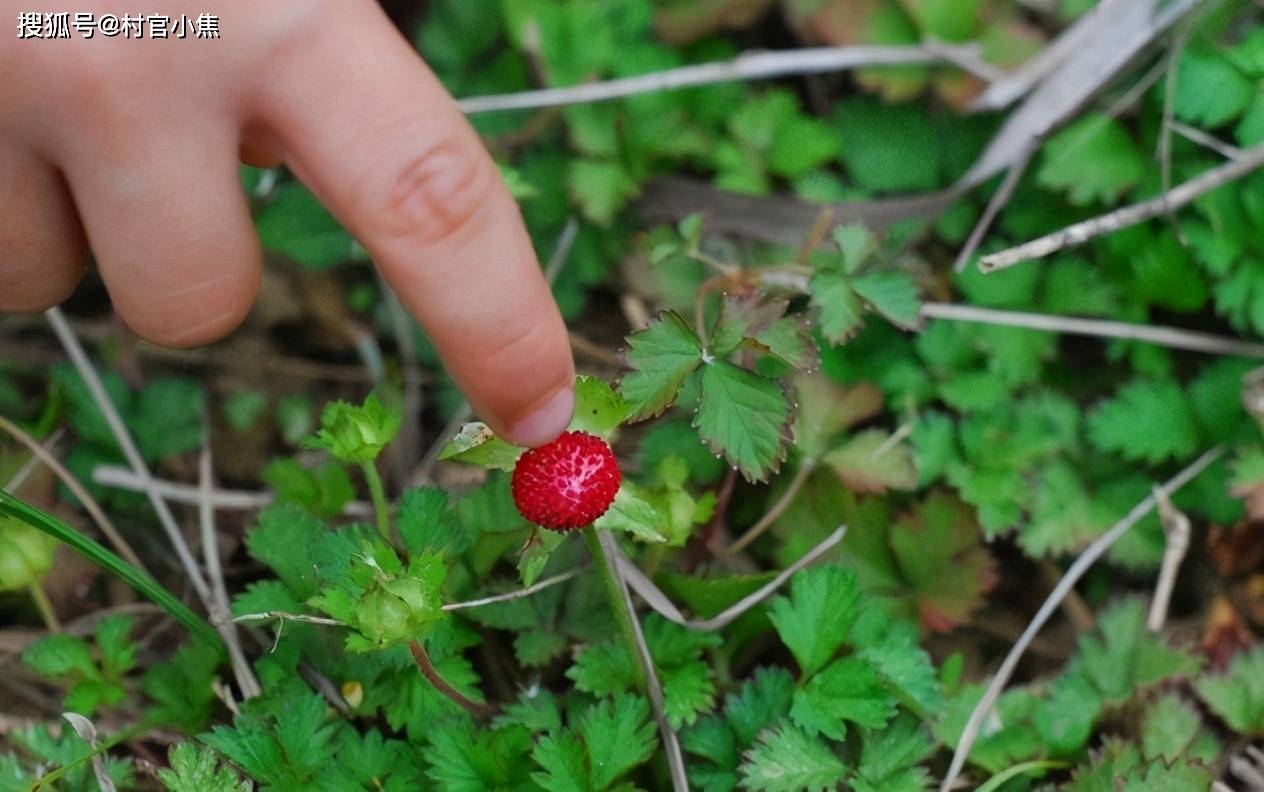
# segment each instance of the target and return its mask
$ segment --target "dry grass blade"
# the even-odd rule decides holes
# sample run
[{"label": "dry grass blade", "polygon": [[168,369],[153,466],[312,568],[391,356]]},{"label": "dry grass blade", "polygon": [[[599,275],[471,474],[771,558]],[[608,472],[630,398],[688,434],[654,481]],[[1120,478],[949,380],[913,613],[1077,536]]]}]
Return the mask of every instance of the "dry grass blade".
[{"label": "dry grass blade", "polygon": [[[939,788],[943,792],[953,789],[982,726],[1011,677],[1028,646],[1061,603],[1067,594],[1095,562],[1122,536],[1156,507],[1156,497],[1152,493],[1135,506],[1132,510],[1081,553],[1064,574],[1009,652],[973,710],[955,749],[950,767]],[[1189,482],[1223,454],[1223,448],[1215,447],[1205,453],[1159,488],[1161,492],[1170,495]]]},{"label": "dry grass blade", "polygon": [[[110,543],[122,558],[134,566],[144,571],[149,572],[135,552],[118,531],[99,504],[73,474],[68,470],[45,448],[18,426],[0,415],[0,428],[10,435],[29,450],[33,457],[50,469],[80,502],[96,523],[102,534]],[[15,484],[11,481],[8,489],[15,489]]]},{"label": "dry grass blade", "polygon": [[211,601],[207,603],[210,620],[223,639],[227,647],[231,666],[243,699],[248,700],[261,695],[262,690],[242,649],[235,625],[231,618],[231,608],[220,562],[213,507],[211,501],[213,463],[208,429],[204,437],[203,447],[199,460],[199,487],[201,498],[198,511],[204,561],[212,591]]},{"label": "dry grass blade", "polygon": [[130,466],[144,484],[146,493],[193,589],[206,607],[211,603],[211,592],[167,504],[152,486],[153,476],[140,454],[130,434],[105,390],[100,378],[75,334],[59,308],[54,307],[45,312],[45,316],[97,404]]},{"label": "dry grass blade", "polygon": [[994,78],[996,74],[980,62],[974,47],[934,43],[924,46],[859,46],[803,48],[779,52],[746,52],[730,60],[692,65],[624,78],[567,87],[459,99],[458,106],[467,114],[552,107],[595,102],[648,93],[719,83],[831,72],[871,66],[925,64],[940,62],[953,63],[986,79]]},{"label": "dry grass blade", "polygon": [[841,526],[762,587],[710,619],[698,620],[687,619],[660,589],[615,546],[611,552],[623,578],[647,604],[665,618],[689,629],[708,632],[721,629],[772,595],[797,572],[810,564],[841,542],[846,532],[846,526]]}]

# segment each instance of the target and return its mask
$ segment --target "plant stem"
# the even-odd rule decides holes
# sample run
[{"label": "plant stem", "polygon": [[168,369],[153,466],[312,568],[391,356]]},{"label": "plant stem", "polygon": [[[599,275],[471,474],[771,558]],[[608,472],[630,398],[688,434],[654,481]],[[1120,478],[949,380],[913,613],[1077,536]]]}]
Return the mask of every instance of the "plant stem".
[{"label": "plant stem", "polygon": [[374,509],[378,531],[382,537],[389,544],[391,540],[391,531],[389,519],[389,510],[382,481],[373,461],[366,461],[361,463],[363,474],[368,484]]},{"label": "plant stem", "polygon": [[599,575],[611,609],[636,672],[636,676],[639,689],[644,695],[648,688],[644,672],[638,659],[640,652],[633,622],[634,614],[630,612],[620,581],[616,576],[612,561],[607,555],[593,526],[589,525],[582,530],[593,564]]},{"label": "plant stem", "polygon": [[486,719],[495,714],[495,709],[491,706],[470,700],[445,681],[433,664],[424,648],[418,640],[411,640],[408,645],[410,652],[419,671],[426,680],[440,693],[464,709],[472,716],[478,719]]},{"label": "plant stem", "polygon": [[61,632],[62,628],[52,604],[42,586],[42,581],[33,581],[28,587],[30,595],[46,626],[50,632],[56,633]]}]

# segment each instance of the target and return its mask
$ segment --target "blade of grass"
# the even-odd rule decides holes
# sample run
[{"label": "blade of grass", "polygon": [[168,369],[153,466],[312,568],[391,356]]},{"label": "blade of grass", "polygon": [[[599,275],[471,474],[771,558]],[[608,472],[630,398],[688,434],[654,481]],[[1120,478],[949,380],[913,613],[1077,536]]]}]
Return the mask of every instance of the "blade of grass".
[{"label": "blade of grass", "polygon": [[162,608],[196,635],[222,650],[222,641],[211,625],[199,616],[147,574],[124,560],[97,542],[83,535],[56,518],[26,503],[7,492],[0,490],[0,512],[16,518],[64,543],[94,563],[119,577]]}]

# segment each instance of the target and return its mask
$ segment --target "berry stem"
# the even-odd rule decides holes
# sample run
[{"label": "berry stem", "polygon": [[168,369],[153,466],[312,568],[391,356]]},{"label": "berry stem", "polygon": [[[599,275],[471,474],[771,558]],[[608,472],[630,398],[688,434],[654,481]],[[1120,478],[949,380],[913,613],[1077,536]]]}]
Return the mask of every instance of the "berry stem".
[{"label": "berry stem", "polygon": [[54,633],[61,632],[61,625],[54,608],[45,591],[41,581],[34,581],[29,586],[29,594],[48,630]]},{"label": "berry stem", "polygon": [[582,530],[591,557],[598,572],[610,606],[636,672],[638,686],[643,695],[648,689],[645,674],[640,661],[640,651],[633,622],[635,615],[632,611],[624,586],[616,575],[613,563],[605,551],[594,527],[590,524]]},{"label": "berry stem", "polygon": [[391,540],[391,532],[389,518],[389,510],[382,481],[373,461],[366,461],[361,463],[361,467],[369,488],[376,518],[377,528],[383,539],[389,544]]}]

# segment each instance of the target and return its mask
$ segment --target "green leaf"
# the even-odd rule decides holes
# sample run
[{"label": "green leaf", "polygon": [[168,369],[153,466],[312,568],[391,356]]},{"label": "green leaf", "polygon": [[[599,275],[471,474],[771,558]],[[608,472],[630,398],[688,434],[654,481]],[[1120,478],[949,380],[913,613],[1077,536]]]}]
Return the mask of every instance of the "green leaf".
[{"label": "green leaf", "polygon": [[1239,116],[1255,96],[1255,85],[1240,73],[1229,60],[1216,53],[1189,49],[1181,57],[1176,78],[1176,92],[1173,109],[1180,120],[1212,129],[1219,127]]},{"label": "green leaf", "polygon": [[882,728],[895,715],[897,702],[887,690],[876,669],[864,659],[853,655],[833,662],[815,675],[795,693],[790,718],[808,734],[820,733],[832,739],[842,741],[845,734],[844,721],[851,721],[863,727],[874,729]]},{"label": "green leaf", "polygon": [[797,375],[793,380],[798,407],[795,420],[794,443],[809,458],[818,458],[834,445],[838,434],[844,429],[874,416],[882,410],[884,403],[882,392],[870,383],[863,382],[847,388],[837,385],[819,373]]},{"label": "green leaf", "polygon": [[898,521],[890,530],[889,543],[904,577],[917,593],[918,610],[924,623],[931,628],[946,629],[965,620],[982,604],[984,595],[993,585],[996,574],[992,558],[986,546],[981,543],[976,519],[971,509],[955,498],[942,492],[934,492],[914,512]]},{"label": "green leaf", "polygon": [[322,413],[320,430],[306,442],[308,447],[326,450],[339,460],[350,463],[370,462],[376,459],[382,450],[396,436],[402,421],[402,413],[397,405],[384,403],[376,393],[370,393],[362,404],[358,406],[340,401],[330,402]]},{"label": "green leaf", "polygon": [[449,460],[512,472],[518,459],[527,449],[512,445],[496,436],[489,426],[481,422],[472,422],[467,424],[447,442],[439,455],[439,460]]},{"label": "green leaf", "polygon": [[1174,761],[1186,751],[1200,730],[1201,720],[1197,710],[1183,697],[1176,693],[1167,693],[1149,705],[1145,712],[1141,728],[1141,740],[1142,752],[1147,759],[1161,759],[1169,763]]},{"label": "green leaf", "polygon": [[846,768],[828,745],[787,723],[778,728],[761,733],[755,746],[745,753],[743,763],[739,769],[742,789],[757,792],[821,792],[834,788],[843,780]]},{"label": "green leaf", "polygon": [[597,790],[605,789],[627,772],[646,761],[653,755],[656,744],[655,726],[649,719],[650,712],[648,703],[642,697],[619,693],[609,700],[596,703],[581,716],[576,729],[585,743],[590,760],[591,784]]},{"label": "green leaf", "polygon": [[848,488],[857,493],[884,494],[888,489],[905,490],[914,489],[918,482],[918,474],[914,463],[912,451],[906,444],[899,442],[891,443],[892,437],[887,431],[880,429],[870,429],[857,434],[843,445],[826,453],[823,458],[824,462],[831,467]]},{"label": "green leaf", "polygon": [[740,745],[749,745],[761,731],[773,725],[787,715],[791,706],[795,682],[785,669],[778,667],[758,667],[746,680],[737,692],[728,694],[725,699],[724,714]]},{"label": "green leaf", "polygon": [[931,190],[939,184],[941,150],[934,126],[923,108],[908,104],[886,105],[871,98],[857,98],[836,103],[835,122],[839,131],[842,148],[841,158],[848,172],[861,189],[871,192],[893,192]]},{"label": "green leaf", "polygon": [[819,309],[819,326],[825,338],[836,344],[842,344],[858,332],[863,322],[864,305],[848,277],[836,272],[818,270],[810,280],[811,303]]},{"label": "green leaf", "polygon": [[251,792],[253,785],[250,781],[241,779],[232,767],[222,764],[219,756],[210,748],[194,742],[184,742],[173,745],[168,753],[170,768],[158,769],[158,777],[168,792]]},{"label": "green leaf", "polygon": [[913,792],[926,789],[930,785],[927,771],[916,765],[931,752],[932,745],[930,736],[918,720],[905,713],[897,718],[881,731],[864,730],[864,741],[855,777],[850,780],[855,792]]},{"label": "green leaf", "polygon": [[406,490],[399,500],[396,524],[399,532],[409,553],[413,555],[429,551],[454,550],[458,552],[466,548],[453,548],[453,528],[445,516],[448,505],[447,493],[434,487],[417,487]]},{"label": "green leaf", "polygon": [[594,522],[594,527],[602,530],[623,531],[641,540],[655,543],[667,541],[667,537],[662,534],[659,529],[665,527],[667,520],[653,504],[645,498],[639,487],[629,481],[624,481],[608,510]]},{"label": "green leaf", "polygon": [[255,215],[255,223],[261,241],[265,249],[279,253],[313,269],[323,269],[346,260],[359,257],[353,239],[301,183],[290,181],[277,188],[271,201]]},{"label": "green leaf", "polygon": [[1236,655],[1226,673],[1217,675],[1209,674],[1198,679],[1194,687],[1199,696],[1226,724],[1239,733],[1249,737],[1264,735],[1264,646],[1257,645]]},{"label": "green leaf", "polygon": [[554,735],[545,735],[537,741],[532,751],[532,757],[542,770],[531,774],[533,780],[548,792],[586,792],[591,788],[588,781],[588,772],[586,768],[584,747],[577,736],[567,730]]},{"label": "green leaf", "polygon": [[1043,162],[1037,174],[1037,181],[1046,188],[1066,191],[1072,204],[1081,205],[1097,202],[1113,203],[1140,180],[1146,169],[1146,164],[1124,127],[1118,122],[1101,113],[1088,113],[1071,123],[1050,138],[1046,145]]},{"label": "green leaf", "polygon": [[266,507],[258,516],[258,524],[246,534],[246,546],[252,558],[268,566],[300,601],[315,594],[317,583],[311,549],[318,539],[327,533],[327,528],[321,520],[294,506],[282,502]]},{"label": "green leaf", "polygon": [[721,453],[750,482],[765,481],[768,475],[778,469],[785,455],[791,417],[791,404],[778,384],[725,361],[717,360],[705,366],[701,374],[701,396],[694,422],[700,436],[714,452]]},{"label": "green leaf", "polygon": [[1126,459],[1156,464],[1169,459],[1183,460],[1192,455],[1198,448],[1199,436],[1193,413],[1180,386],[1176,382],[1136,380],[1122,387],[1113,399],[1100,403],[1088,419],[1089,438],[1099,450],[1118,453]]},{"label": "green leaf", "polygon": [[581,375],[575,380],[576,400],[574,414],[568,429],[572,431],[582,431],[608,440],[614,431],[632,413],[633,405],[629,404],[619,392],[614,390],[609,383],[591,376]]},{"label": "green leaf", "polygon": [[33,585],[40,585],[43,578],[52,568],[57,543],[55,539],[16,518],[0,514],[0,591],[22,591]]},{"label": "green leaf", "polygon": [[628,363],[635,370],[624,376],[619,383],[619,392],[634,408],[628,420],[638,421],[658,415],[674,403],[680,388],[686,378],[703,362],[703,350],[699,340],[683,317],[673,311],[666,311],[648,327],[628,337]]},{"label": "green leaf", "polygon": [[618,162],[583,159],[574,161],[570,164],[567,175],[567,191],[578,206],[585,218],[601,226],[609,226],[631,197],[638,193],[638,184]]},{"label": "green leaf", "polygon": [[775,321],[765,329],[757,333],[753,342],[769,354],[787,365],[800,370],[814,370],[819,363],[817,349],[810,335],[808,323],[800,317],[784,317]]},{"label": "green leaf", "polygon": [[1119,601],[1101,613],[1098,619],[1098,634],[1086,635],[1080,639],[1074,667],[1079,668],[1108,702],[1121,702],[1130,698],[1134,692],[1172,678],[1189,676],[1198,671],[1201,664],[1199,658],[1185,651],[1171,648],[1159,637],[1145,629],[1145,606],[1141,599],[1133,597]]},{"label": "green leaf", "polygon": [[49,634],[31,643],[23,650],[22,657],[23,663],[35,673],[48,677],[67,677],[97,679],[101,678],[101,673],[93,659],[90,647],[83,639],[65,634]]},{"label": "green leaf", "polygon": [[137,444],[145,458],[150,461],[157,461],[188,452],[201,446],[203,435],[203,417],[205,413],[205,389],[195,381],[175,378],[159,378],[151,381],[141,390],[131,408],[127,423],[134,433]]},{"label": "green leaf", "polygon": [[918,330],[921,326],[920,309],[921,305],[916,285],[907,273],[897,271],[869,272],[852,279],[852,288],[872,309],[900,328],[908,330]]},{"label": "green leaf", "polygon": [[[430,766],[425,773],[438,788],[455,792],[481,792],[488,789],[521,789],[528,785],[528,754],[531,749],[531,735],[527,729],[514,724],[492,730],[477,728],[467,721],[448,720],[441,728],[428,729],[424,757]],[[389,790],[426,788],[420,783],[385,786]],[[381,783],[371,780],[362,788],[373,789]]]},{"label": "green leaf", "polygon": [[865,226],[861,224],[843,224],[835,227],[831,236],[841,252],[843,261],[843,271],[848,274],[853,274],[865,263],[876,248],[876,242],[872,232]]},{"label": "green leaf", "polygon": [[637,682],[636,667],[627,650],[620,644],[611,641],[587,645],[578,652],[575,663],[566,671],[566,676],[573,681],[578,689],[598,696],[608,696],[633,688]]},{"label": "green leaf", "polygon": [[517,567],[523,587],[530,586],[534,584],[547,564],[554,550],[561,545],[566,538],[565,534],[547,530],[537,530],[529,544],[519,557]]},{"label": "green leaf", "polygon": [[1083,674],[1072,672],[1063,674],[1055,680],[1049,699],[1040,703],[1033,720],[1042,741],[1052,755],[1073,755],[1083,750],[1091,735],[1093,727],[1103,707],[1102,696]]},{"label": "green leaf", "polygon": [[346,505],[356,494],[344,465],[337,460],[328,459],[316,469],[306,468],[296,460],[288,458],[278,458],[271,461],[264,469],[262,475],[265,482],[276,492],[278,500],[304,507],[319,517],[327,519],[340,514]]},{"label": "green leaf", "polygon": [[769,603],[770,617],[781,639],[791,651],[799,665],[804,678],[810,677],[826,666],[845,640],[856,617],[860,595],[854,574],[836,566],[819,566],[802,571],[791,580],[789,596],[778,596]]},{"label": "green leaf", "polygon": [[775,321],[783,316],[788,306],[787,300],[764,300],[758,294],[747,296],[726,295],[719,320],[710,340],[710,352],[717,357],[727,357],[744,339],[753,338],[770,327]]}]

